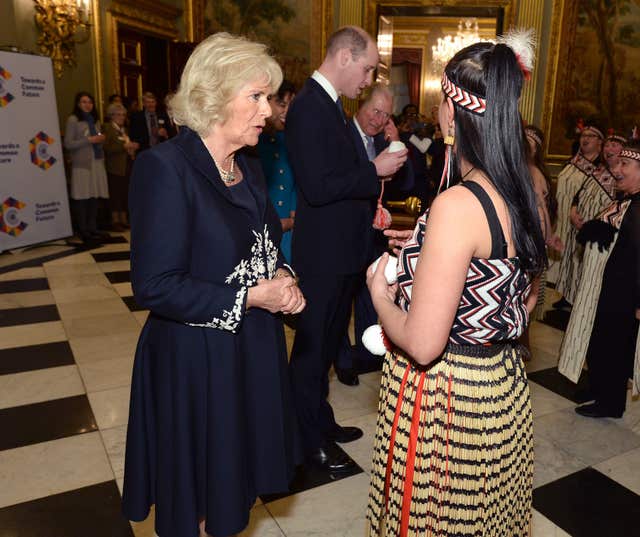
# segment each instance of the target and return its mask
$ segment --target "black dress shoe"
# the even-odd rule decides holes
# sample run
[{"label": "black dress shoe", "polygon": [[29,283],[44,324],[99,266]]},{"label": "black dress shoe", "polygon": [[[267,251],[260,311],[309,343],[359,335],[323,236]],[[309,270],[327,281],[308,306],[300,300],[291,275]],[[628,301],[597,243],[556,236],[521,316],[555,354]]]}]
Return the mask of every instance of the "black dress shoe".
[{"label": "black dress shoe", "polygon": [[615,418],[621,418],[624,412],[613,412],[607,409],[598,403],[596,402],[576,407],[575,412],[585,417],[600,418],[606,417]]},{"label": "black dress shoe", "polygon": [[363,436],[363,431],[359,428],[350,426],[344,427],[336,424],[335,428],[328,433],[328,437],[332,440],[339,443],[347,443],[358,439]]},{"label": "black dress shoe", "polygon": [[335,444],[330,443],[323,447],[317,448],[308,458],[310,463],[330,472],[348,472],[353,470],[356,468],[356,464],[348,455],[338,448]]},{"label": "black dress shoe", "polygon": [[349,386],[355,386],[359,385],[359,379],[356,373],[351,369],[337,369],[336,367],[335,371],[338,379],[342,384]]}]

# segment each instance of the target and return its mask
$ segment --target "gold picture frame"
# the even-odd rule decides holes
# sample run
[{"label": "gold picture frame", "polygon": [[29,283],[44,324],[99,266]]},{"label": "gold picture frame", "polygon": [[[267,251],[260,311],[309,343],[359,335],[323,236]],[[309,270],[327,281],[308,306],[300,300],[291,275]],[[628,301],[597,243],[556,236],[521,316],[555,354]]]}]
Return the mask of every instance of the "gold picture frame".
[{"label": "gold picture frame", "polygon": [[371,35],[376,36],[378,7],[419,7],[423,6],[447,8],[458,8],[462,7],[483,8],[500,8],[504,9],[504,30],[514,26],[518,8],[519,0],[423,0],[365,0],[364,27]]},{"label": "gold picture frame", "polygon": [[[638,32],[634,29],[640,27],[640,8],[637,4],[614,0],[610,5],[611,13],[593,8],[580,0],[554,0],[552,10],[552,21],[542,118],[542,128],[545,135],[545,152],[550,163],[558,164],[570,158],[572,141],[569,134],[578,118],[582,118],[586,123],[591,117],[601,121],[600,127],[606,129],[612,127],[628,136],[634,122],[640,122],[640,107],[635,97],[637,90],[633,81],[640,50],[637,44]],[[610,39],[611,60],[606,56],[601,40]],[[601,22],[607,22],[607,35],[596,29]],[[625,28],[630,31],[636,41],[623,37]],[[610,14],[613,20],[606,19]]]}]

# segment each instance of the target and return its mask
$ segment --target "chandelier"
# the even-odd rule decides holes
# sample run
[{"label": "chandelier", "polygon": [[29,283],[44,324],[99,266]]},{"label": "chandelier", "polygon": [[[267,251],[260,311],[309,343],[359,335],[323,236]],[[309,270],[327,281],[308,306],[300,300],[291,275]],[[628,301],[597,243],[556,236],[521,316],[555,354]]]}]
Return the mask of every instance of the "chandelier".
[{"label": "chandelier", "polygon": [[468,46],[481,40],[479,33],[478,23],[477,18],[460,19],[458,26],[458,30],[455,36],[448,35],[437,39],[437,44],[432,47],[432,53],[434,68],[437,71],[442,70],[448,61],[460,50]]},{"label": "chandelier", "polygon": [[51,58],[56,76],[61,79],[64,66],[76,66],[76,54],[75,45],[86,42],[90,38],[91,16],[91,0],[33,0],[35,5],[35,21],[40,34],[37,41],[40,51]]}]

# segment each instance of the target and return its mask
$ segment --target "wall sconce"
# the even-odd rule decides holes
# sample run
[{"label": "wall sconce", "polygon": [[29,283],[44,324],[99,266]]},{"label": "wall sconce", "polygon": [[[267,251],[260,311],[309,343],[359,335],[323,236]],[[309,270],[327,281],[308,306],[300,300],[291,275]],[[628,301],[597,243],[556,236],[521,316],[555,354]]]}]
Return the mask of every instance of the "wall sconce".
[{"label": "wall sconce", "polygon": [[64,66],[76,66],[76,54],[75,45],[87,42],[91,34],[91,0],[34,0],[35,6],[35,21],[40,34],[37,41],[40,51],[52,59],[54,70],[57,78],[61,78]]}]

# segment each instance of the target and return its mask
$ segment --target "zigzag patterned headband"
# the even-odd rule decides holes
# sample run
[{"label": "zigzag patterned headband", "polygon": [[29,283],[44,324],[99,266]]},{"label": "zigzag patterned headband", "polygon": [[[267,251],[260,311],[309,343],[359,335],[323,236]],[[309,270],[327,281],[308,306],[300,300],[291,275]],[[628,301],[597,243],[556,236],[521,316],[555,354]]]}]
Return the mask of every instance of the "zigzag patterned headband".
[{"label": "zigzag patterned headband", "polygon": [[628,158],[640,161],[640,151],[634,148],[634,149],[627,148],[622,150],[619,156],[621,158]]},{"label": "zigzag patterned headband", "polygon": [[448,77],[445,71],[443,74],[441,85],[444,92],[455,104],[468,110],[478,115],[483,115],[486,110],[486,99],[454,84]]},{"label": "zigzag patterned headband", "polygon": [[617,142],[623,145],[627,143],[627,139],[623,136],[615,134],[610,134],[612,135],[607,136],[606,141],[610,141]]},{"label": "zigzag patterned headband", "polygon": [[604,140],[604,134],[597,127],[591,126],[587,126],[583,129],[582,133],[589,131],[593,132],[594,134],[602,140]]}]

